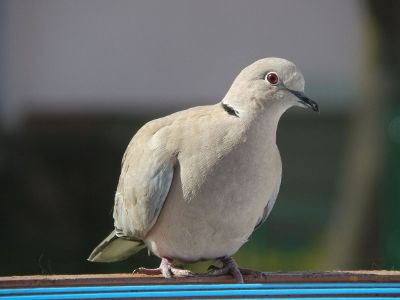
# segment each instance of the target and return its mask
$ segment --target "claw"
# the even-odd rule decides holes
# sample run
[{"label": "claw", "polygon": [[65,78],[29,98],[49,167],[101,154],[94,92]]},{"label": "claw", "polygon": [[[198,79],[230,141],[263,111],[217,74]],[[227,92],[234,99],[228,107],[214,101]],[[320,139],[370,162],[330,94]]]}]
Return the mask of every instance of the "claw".
[{"label": "claw", "polygon": [[214,265],[210,265],[207,269],[208,271],[217,269],[221,269],[220,268]]},{"label": "claw", "polygon": [[219,268],[213,265],[208,268],[208,272],[195,274],[195,275],[206,276],[215,276],[231,274],[233,276],[237,283],[244,283],[243,277],[241,271],[236,263],[233,258],[227,256],[225,257],[220,258],[220,259],[223,264],[223,268]]},{"label": "claw", "polygon": [[145,268],[141,267],[133,271],[133,274],[154,275],[161,275],[166,278],[177,277],[184,277],[193,276],[193,274],[191,271],[182,269],[176,268],[172,266],[172,260],[171,260],[167,258],[162,258],[160,266],[158,268],[150,269]]},{"label": "claw", "polygon": [[266,275],[262,272],[261,272],[249,269],[243,268],[239,268],[240,271],[242,275],[250,275],[258,278],[262,278]]}]

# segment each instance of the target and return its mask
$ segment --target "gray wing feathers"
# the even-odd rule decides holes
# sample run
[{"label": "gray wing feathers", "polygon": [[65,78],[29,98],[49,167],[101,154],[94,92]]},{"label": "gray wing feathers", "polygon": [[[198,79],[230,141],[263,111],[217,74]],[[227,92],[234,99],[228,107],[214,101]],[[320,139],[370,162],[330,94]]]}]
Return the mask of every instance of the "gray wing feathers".
[{"label": "gray wing feathers", "polygon": [[167,196],[173,179],[175,158],[173,154],[166,148],[168,127],[164,119],[159,119],[146,124],[134,137],[129,145],[125,154],[120,178],[115,198],[114,213],[114,224],[117,231],[117,236],[127,237],[137,239],[143,239],[155,223]]},{"label": "gray wing feathers", "polygon": [[140,180],[136,179],[129,176],[124,180],[125,182],[121,190],[116,193],[114,211],[114,224],[117,231],[117,236],[130,237],[138,239],[142,239],[155,223],[166,198],[170,188],[173,176],[173,171],[174,167],[172,162],[165,162],[159,166],[147,171]]},{"label": "gray wing feathers", "polygon": [[169,116],[148,123],[138,131],[129,144],[122,160],[122,168],[115,198],[113,218],[115,230],[93,251],[88,260],[92,261],[107,262],[124,260],[146,246],[142,241],[155,223],[167,196],[173,179],[175,158],[172,151],[167,149],[168,139],[168,127],[172,120]]}]

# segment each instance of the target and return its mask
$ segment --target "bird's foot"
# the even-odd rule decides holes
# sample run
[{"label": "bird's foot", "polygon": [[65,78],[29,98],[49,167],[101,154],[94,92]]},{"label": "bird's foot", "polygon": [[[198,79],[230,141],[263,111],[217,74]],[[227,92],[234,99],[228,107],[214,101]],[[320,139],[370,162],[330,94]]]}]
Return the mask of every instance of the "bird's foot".
[{"label": "bird's foot", "polygon": [[[209,267],[209,271],[201,275],[211,276],[215,276],[231,274],[233,276],[237,283],[244,283],[243,277],[242,274],[241,270],[238,266],[237,264],[232,257],[230,257],[226,256],[219,259],[223,264],[223,267],[219,268],[214,266]],[[247,274],[248,269],[242,269],[246,271],[243,274]]]},{"label": "bird's foot", "polygon": [[[262,272],[253,270],[252,269],[242,268],[239,267],[239,270],[242,275],[248,275],[260,278],[264,277],[266,275]],[[208,268],[208,271],[211,272],[209,271],[221,270],[221,268],[214,265],[210,265]],[[203,273],[206,275],[209,274],[207,273]]]},{"label": "bird's foot", "polygon": [[266,275],[263,272],[257,271],[251,269],[243,268],[239,268],[240,271],[242,275],[248,275],[253,276],[258,278],[262,278]]},{"label": "bird's foot", "polygon": [[193,274],[190,270],[186,270],[173,267],[172,262],[172,260],[167,258],[162,258],[160,266],[158,268],[150,269],[141,267],[134,270],[132,274],[154,275],[162,275],[166,278],[177,277],[184,277],[193,276]]}]

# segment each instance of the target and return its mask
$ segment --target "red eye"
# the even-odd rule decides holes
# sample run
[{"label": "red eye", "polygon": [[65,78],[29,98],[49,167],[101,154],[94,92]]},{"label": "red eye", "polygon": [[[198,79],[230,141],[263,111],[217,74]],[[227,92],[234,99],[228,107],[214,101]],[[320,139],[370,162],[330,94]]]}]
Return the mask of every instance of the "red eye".
[{"label": "red eye", "polygon": [[272,72],[268,73],[266,77],[267,81],[273,85],[277,84],[279,82],[279,78],[277,74],[275,72]]}]

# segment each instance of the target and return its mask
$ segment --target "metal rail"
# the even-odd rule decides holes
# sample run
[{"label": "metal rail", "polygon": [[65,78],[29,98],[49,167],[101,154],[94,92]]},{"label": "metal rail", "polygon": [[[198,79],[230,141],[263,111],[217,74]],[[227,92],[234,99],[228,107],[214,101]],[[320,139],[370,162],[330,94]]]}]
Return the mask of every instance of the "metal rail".
[{"label": "metal rail", "polygon": [[64,299],[100,299],[143,298],[188,298],[192,299],[201,298],[226,299],[240,298],[263,299],[358,299],[400,299],[400,272],[392,271],[350,271],[344,272],[293,273],[265,273],[266,277],[258,278],[249,276],[245,278],[246,284],[234,284],[229,276],[213,277],[195,277],[166,279],[156,276],[139,276],[128,274],[91,275],[21,276],[0,277],[0,299],[19,300]]}]

